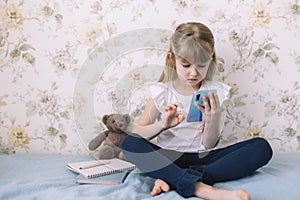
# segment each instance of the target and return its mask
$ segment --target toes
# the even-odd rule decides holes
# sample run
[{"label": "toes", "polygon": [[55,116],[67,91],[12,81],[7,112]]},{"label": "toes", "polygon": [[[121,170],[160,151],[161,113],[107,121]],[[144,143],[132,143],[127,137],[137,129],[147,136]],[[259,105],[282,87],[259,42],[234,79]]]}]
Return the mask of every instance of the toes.
[{"label": "toes", "polygon": [[151,194],[152,196],[160,194],[160,193],[169,191],[170,189],[169,185],[164,181],[160,179],[156,179]]},{"label": "toes", "polygon": [[158,188],[155,186],[154,186],[150,194],[152,195],[150,196],[154,196],[160,194],[161,192],[160,188]]}]

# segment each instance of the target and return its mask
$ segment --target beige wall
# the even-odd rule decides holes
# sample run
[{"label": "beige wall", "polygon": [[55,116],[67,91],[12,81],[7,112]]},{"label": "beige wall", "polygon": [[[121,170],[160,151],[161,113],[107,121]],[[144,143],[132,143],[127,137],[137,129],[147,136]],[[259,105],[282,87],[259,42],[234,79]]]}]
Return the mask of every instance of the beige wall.
[{"label": "beige wall", "polygon": [[[116,41],[115,37],[141,28],[171,30],[181,22],[192,21],[201,21],[208,25],[215,34],[217,51],[220,61],[216,79],[232,86],[231,99],[226,105],[228,114],[221,144],[225,145],[254,136],[262,136],[270,141],[275,151],[299,151],[300,133],[300,88],[299,77],[300,73],[299,24],[300,6],[298,1],[290,0],[247,1],[243,0],[213,0],[207,1],[185,0],[146,1],[130,0],[100,1],[93,0],[35,1],[8,0],[0,2],[0,121],[0,151],[8,153],[29,152],[75,154],[86,154],[85,146],[88,140],[105,127],[97,122],[104,114],[112,112],[130,113],[133,118],[139,113],[143,101],[146,96],[140,87],[146,82],[155,80],[159,73],[159,68],[163,63],[163,51],[152,49],[131,49],[132,51],[113,58],[103,66],[97,66],[97,62],[88,56],[106,41]],[[93,67],[100,68],[89,83],[91,88],[95,87],[93,99],[88,99],[76,86],[85,69],[92,69]],[[92,118],[95,123],[89,124],[81,117],[91,102],[94,106]],[[112,48],[104,48],[108,56]],[[124,86],[116,90],[116,86]],[[75,103],[76,110],[72,109]],[[168,39],[162,37],[161,41]],[[141,70],[142,65],[146,68]],[[89,64],[96,66],[85,66]]]}]

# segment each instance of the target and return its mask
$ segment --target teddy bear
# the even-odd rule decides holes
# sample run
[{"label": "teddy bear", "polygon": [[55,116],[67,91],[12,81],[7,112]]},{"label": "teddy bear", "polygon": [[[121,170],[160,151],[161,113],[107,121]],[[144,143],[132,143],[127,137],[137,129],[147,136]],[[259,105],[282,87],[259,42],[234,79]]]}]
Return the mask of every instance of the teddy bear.
[{"label": "teddy bear", "polygon": [[98,148],[99,146],[99,158],[102,159],[119,158],[125,160],[126,160],[120,148],[121,143],[126,136],[127,134],[123,131],[126,130],[126,129],[130,122],[130,116],[127,114],[121,115],[123,114],[111,114],[107,115],[103,115],[102,121],[106,126],[107,128],[108,129],[98,134],[95,138],[90,141],[88,146],[89,150],[94,150]]}]

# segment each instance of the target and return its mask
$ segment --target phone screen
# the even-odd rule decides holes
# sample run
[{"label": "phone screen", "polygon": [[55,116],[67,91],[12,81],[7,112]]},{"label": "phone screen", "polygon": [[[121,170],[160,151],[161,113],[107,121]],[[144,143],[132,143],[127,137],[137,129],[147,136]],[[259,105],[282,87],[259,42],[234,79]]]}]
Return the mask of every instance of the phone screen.
[{"label": "phone screen", "polygon": [[193,122],[202,121],[202,112],[194,105],[196,101],[197,102],[201,105],[204,106],[203,100],[202,97],[204,94],[209,100],[208,94],[209,92],[214,93],[218,92],[215,90],[202,90],[200,91],[195,91],[192,98],[188,114],[187,118],[187,122]]}]

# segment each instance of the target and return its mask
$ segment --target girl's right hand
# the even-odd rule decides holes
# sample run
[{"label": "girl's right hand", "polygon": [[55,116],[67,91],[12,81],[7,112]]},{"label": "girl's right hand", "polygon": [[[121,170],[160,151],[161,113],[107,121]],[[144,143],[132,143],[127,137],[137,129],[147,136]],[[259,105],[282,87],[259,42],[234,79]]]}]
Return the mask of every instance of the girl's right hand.
[{"label": "girl's right hand", "polygon": [[183,107],[184,106],[180,103],[174,103],[167,105],[165,108],[165,118],[163,119],[162,128],[163,130],[176,126],[180,123],[185,119],[185,115],[184,114],[181,110]]},{"label": "girl's right hand", "polygon": [[203,96],[203,98],[204,106],[202,106],[197,103],[195,103],[195,105],[203,114],[203,121],[207,123],[214,124],[218,123],[222,113],[222,109],[217,93],[211,93],[211,92],[208,94],[209,98],[208,98],[205,96]]}]

